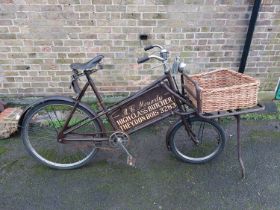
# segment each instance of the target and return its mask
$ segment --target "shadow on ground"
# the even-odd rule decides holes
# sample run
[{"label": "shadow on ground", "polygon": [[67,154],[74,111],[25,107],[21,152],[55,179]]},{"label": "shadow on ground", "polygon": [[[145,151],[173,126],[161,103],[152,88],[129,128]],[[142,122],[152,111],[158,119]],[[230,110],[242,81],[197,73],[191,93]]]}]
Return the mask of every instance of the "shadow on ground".
[{"label": "shadow on ground", "polygon": [[185,164],[175,159],[171,153],[166,150],[165,141],[165,134],[169,122],[167,121],[143,130],[132,136],[130,151],[137,157],[137,168],[131,168],[125,164],[125,155],[117,153],[111,154],[100,151],[96,158],[87,166],[77,170],[63,171],[53,170],[39,164],[26,153],[18,135],[6,140],[0,140],[0,209],[143,209],[277,209],[280,205],[279,197],[280,191],[280,138],[279,121],[262,121],[242,121],[242,141],[243,157],[246,169],[246,179],[241,180],[235,145],[235,125],[233,120],[222,123],[228,137],[226,146],[222,154],[212,162],[201,165]]}]

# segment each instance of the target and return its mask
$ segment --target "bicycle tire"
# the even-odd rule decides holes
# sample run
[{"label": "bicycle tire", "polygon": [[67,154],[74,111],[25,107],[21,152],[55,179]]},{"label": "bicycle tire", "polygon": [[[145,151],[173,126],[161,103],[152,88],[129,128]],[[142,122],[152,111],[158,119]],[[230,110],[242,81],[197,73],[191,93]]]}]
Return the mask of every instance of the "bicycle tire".
[{"label": "bicycle tire", "polygon": [[[88,163],[97,153],[97,148],[95,147],[93,142],[87,142],[77,141],[63,144],[58,142],[57,139],[52,139],[57,137],[57,130],[56,126],[63,126],[62,117],[67,115],[65,111],[72,110],[75,103],[60,99],[62,100],[50,100],[32,107],[26,114],[23,121],[21,132],[21,138],[26,149],[32,157],[41,163],[51,168],[58,169],[71,169],[78,168]],[[92,119],[94,116],[87,109],[80,105],[78,105],[76,110],[71,119],[78,120],[84,113],[84,117],[88,117]],[[93,132],[93,128],[97,132],[101,132],[101,128],[97,120],[91,120],[89,127],[85,128]],[[60,150],[66,151],[73,154],[73,156],[63,157]],[[48,112],[51,107],[53,112],[51,118]],[[84,153],[84,157],[80,159],[79,155],[83,155],[80,153]],[[48,111],[44,115],[44,108]],[[53,131],[47,131],[50,127]],[[34,135],[31,141],[31,134]],[[54,110],[54,106],[59,108]],[[56,121],[51,120],[56,117]],[[37,130],[32,133],[32,129]],[[57,159],[61,157],[61,162]],[[74,154],[75,150],[78,154]],[[59,120],[58,115],[61,115]],[[49,115],[50,120],[47,119]],[[55,156],[57,160],[54,160]]]},{"label": "bicycle tire", "polygon": [[[208,162],[218,156],[222,151],[225,145],[225,134],[221,126],[214,121],[208,119],[197,117],[193,117],[187,120],[189,124],[199,141],[197,145],[191,140],[187,133],[183,124],[182,120],[178,121],[173,127],[170,133],[169,138],[170,149],[177,159],[187,163],[199,164]],[[209,149],[210,145],[209,144],[210,141],[206,141],[202,139],[205,135],[203,134],[207,134],[208,138],[213,137],[214,142],[213,143],[213,148]],[[201,125],[197,127],[199,127],[199,132],[202,132],[202,136],[200,133],[196,133],[196,128],[197,128],[196,124],[201,124],[199,123],[203,123],[203,130],[201,130]],[[180,144],[184,145],[179,145],[177,141],[181,140]],[[202,146],[205,146],[206,149],[203,149]],[[180,149],[179,146],[185,147]],[[202,145],[204,143],[207,145]]]}]

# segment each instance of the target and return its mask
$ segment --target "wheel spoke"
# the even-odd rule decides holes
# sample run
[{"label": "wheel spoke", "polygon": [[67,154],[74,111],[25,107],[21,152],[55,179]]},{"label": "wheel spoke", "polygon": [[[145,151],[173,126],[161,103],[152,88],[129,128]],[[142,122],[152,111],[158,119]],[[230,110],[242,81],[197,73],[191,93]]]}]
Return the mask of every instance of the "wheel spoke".
[{"label": "wheel spoke", "polygon": [[60,121],[57,116],[56,111],[55,112],[52,106],[52,110],[59,124],[60,129],[62,126]]},{"label": "wheel spoke", "polygon": [[[90,144],[87,142],[80,141],[61,143],[57,141],[58,129],[62,127],[68,116],[67,112],[73,109],[74,104],[69,102],[61,101],[52,101],[52,102],[41,104],[32,108],[29,112],[23,128],[24,133],[23,138],[26,147],[37,160],[53,168],[65,169],[78,167],[86,163],[96,152],[96,148],[94,144]],[[96,121],[92,120],[94,117],[82,107],[78,106],[69,123],[76,126],[75,131],[78,134],[87,134],[87,132],[93,133],[94,132],[101,133]]]},{"label": "wheel spoke", "polygon": [[[52,123],[51,123],[55,129],[55,130],[58,135],[58,130],[57,130],[55,125],[53,121],[52,120],[51,116],[50,115],[48,111],[47,113],[48,115]],[[49,122],[49,121],[48,120],[48,122]]]},{"label": "wheel spoke", "polygon": [[[200,118],[191,118],[190,120],[191,128],[194,133],[197,137],[199,141],[199,144],[194,144],[190,137],[187,133],[182,122],[177,123],[172,132],[170,143],[172,151],[178,158],[186,162],[197,163],[207,162],[217,156],[222,150],[224,146],[225,141],[225,137],[224,133],[222,129],[218,124],[213,121],[208,120]],[[221,142],[221,144],[218,143]]]},{"label": "wheel spoke", "polygon": [[202,143],[203,139],[203,135],[205,124],[205,123],[204,121],[202,124],[200,124],[199,130],[198,133],[197,137],[198,135],[198,139],[202,145],[203,141]]}]

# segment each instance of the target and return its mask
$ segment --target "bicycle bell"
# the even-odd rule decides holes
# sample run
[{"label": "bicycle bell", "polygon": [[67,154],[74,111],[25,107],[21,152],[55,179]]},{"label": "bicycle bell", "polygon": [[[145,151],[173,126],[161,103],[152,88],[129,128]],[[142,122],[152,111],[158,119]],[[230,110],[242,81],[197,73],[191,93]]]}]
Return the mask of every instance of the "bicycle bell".
[{"label": "bicycle bell", "polygon": [[165,60],[167,60],[169,55],[169,53],[166,49],[162,49],[160,52],[160,57],[161,57]]}]

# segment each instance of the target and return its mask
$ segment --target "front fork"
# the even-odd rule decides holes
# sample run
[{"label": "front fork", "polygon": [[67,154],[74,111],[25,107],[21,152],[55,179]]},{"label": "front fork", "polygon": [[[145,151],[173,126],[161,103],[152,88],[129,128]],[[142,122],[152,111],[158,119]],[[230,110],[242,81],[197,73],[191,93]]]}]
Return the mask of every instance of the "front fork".
[{"label": "front fork", "polygon": [[197,138],[195,134],[190,126],[190,124],[184,116],[181,116],[182,121],[186,131],[188,135],[188,137],[189,135],[191,139],[196,145],[199,144],[199,140]]},{"label": "front fork", "polygon": [[190,118],[192,114],[191,113],[187,115],[180,115],[181,119],[179,119],[171,125],[170,126],[166,134],[166,145],[168,150],[170,151],[171,149],[170,143],[171,135],[173,132],[173,131],[179,122],[182,121],[183,124],[188,136],[190,136],[192,143],[193,141],[195,145],[199,144],[199,140],[198,140],[196,135],[193,131],[189,122],[189,116]]},{"label": "front fork", "polygon": [[[199,142],[196,137],[196,136],[192,130],[188,121],[187,123],[186,115],[182,114],[186,112],[186,110],[183,103],[180,99],[180,98],[175,95],[175,101],[179,110],[180,116],[181,114],[181,119],[185,128],[185,129],[187,133],[190,137],[193,142],[197,145]],[[171,76],[170,72],[167,72],[166,74],[170,85],[171,90],[175,92],[175,94],[178,90],[178,88],[176,88],[176,82],[174,82],[175,79]],[[168,147],[169,149],[169,145],[167,145]]]}]

